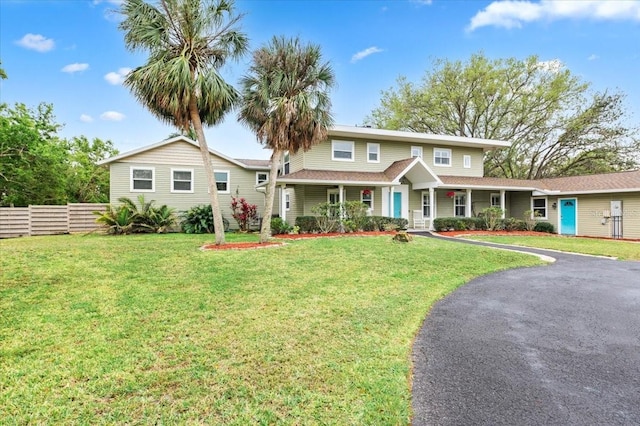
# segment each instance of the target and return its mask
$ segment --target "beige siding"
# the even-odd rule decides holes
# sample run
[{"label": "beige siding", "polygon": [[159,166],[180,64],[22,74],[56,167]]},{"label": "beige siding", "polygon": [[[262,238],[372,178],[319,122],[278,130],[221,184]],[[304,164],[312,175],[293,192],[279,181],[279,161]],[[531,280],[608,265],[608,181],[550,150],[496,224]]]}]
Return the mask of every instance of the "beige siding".
[{"label": "beige siding", "polygon": [[[323,142],[304,154],[304,164],[296,163],[296,167],[320,170],[372,171],[373,172],[383,171],[393,162],[411,157],[411,147],[420,145],[423,149],[423,158],[426,164],[438,175],[474,176],[479,177],[483,176],[483,150],[479,148],[443,147],[452,149],[452,167],[434,166],[433,147],[440,147],[436,145],[378,141],[372,143],[380,143],[380,163],[368,163],[367,158],[367,142],[373,142],[361,139],[355,139],[355,150],[354,161],[338,161],[332,160],[332,145],[331,140]],[[463,155],[471,155],[471,168],[463,168]]]},{"label": "beige siding", "polygon": [[603,215],[603,211],[610,210],[610,202],[616,200],[621,200],[623,208],[623,221],[622,226],[623,238],[636,239],[640,238],[640,192],[633,193],[621,193],[590,195],[580,195],[573,197],[569,196],[561,198],[577,198],[578,220],[578,235],[587,236],[608,237],[612,237],[612,227],[611,220],[606,221],[604,225],[602,223]]},{"label": "beige siding", "polygon": [[296,171],[302,170],[304,167],[304,155],[303,151],[299,151],[298,153],[290,155],[290,168],[289,172],[292,173]]}]

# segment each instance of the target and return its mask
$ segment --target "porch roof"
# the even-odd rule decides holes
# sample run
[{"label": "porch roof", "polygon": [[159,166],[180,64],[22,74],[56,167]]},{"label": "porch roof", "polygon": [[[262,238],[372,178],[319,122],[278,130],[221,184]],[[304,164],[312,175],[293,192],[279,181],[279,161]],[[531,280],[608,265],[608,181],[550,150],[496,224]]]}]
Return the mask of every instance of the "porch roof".
[{"label": "porch roof", "polygon": [[485,177],[455,176],[439,176],[443,184],[441,186],[446,188],[457,187],[461,187],[473,189],[478,189],[497,190],[502,189],[509,190],[532,191],[539,188],[538,182],[531,180],[525,180],[501,178]]},{"label": "porch roof", "polygon": [[543,179],[535,182],[538,189],[542,192],[550,194],[559,193],[590,193],[613,192],[640,192],[640,170],[602,174],[552,178]]}]

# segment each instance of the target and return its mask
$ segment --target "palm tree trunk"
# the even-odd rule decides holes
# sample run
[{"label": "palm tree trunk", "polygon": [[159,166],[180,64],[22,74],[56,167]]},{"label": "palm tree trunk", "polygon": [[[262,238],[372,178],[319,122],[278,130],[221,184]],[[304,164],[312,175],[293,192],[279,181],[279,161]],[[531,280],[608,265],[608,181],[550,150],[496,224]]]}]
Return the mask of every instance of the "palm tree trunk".
[{"label": "palm tree trunk", "polygon": [[192,96],[189,103],[189,110],[192,124],[197,136],[199,146],[203,161],[204,168],[207,176],[208,186],[209,190],[214,222],[215,240],[215,245],[221,245],[225,243],[224,227],[219,203],[218,194],[213,167],[211,163],[208,147],[204,134],[202,124],[197,107],[195,96]]},{"label": "palm tree trunk", "polygon": [[273,150],[271,158],[271,164],[269,180],[267,185],[263,218],[260,235],[260,243],[268,242],[271,237],[271,218],[273,210],[273,204],[275,196],[276,182],[280,160],[284,151],[280,150]]}]

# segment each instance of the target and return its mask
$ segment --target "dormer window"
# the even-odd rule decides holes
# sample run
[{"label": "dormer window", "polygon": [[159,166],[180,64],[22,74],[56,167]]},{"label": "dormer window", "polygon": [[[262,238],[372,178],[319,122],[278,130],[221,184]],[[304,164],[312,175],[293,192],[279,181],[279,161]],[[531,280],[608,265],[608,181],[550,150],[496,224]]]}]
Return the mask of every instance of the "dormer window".
[{"label": "dormer window", "polygon": [[354,148],[354,141],[350,141],[332,140],[332,160],[337,161],[354,161],[355,157]]}]

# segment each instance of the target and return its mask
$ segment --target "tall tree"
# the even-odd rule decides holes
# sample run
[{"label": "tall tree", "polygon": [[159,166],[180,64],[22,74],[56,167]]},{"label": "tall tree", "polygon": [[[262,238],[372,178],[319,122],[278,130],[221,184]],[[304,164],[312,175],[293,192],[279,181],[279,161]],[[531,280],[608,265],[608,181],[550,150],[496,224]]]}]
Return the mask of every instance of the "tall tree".
[{"label": "tall tree", "polygon": [[557,61],[541,62],[535,55],[521,61],[514,58],[491,60],[482,54],[475,54],[466,62],[437,59],[419,84],[411,83],[402,77],[398,79],[396,88],[383,92],[380,106],[373,111],[367,122],[381,128],[511,141],[511,147],[488,152],[485,158],[485,176],[530,179],[625,170],[638,166],[635,155],[640,147],[637,129],[627,127],[622,93],[591,93],[589,84],[582,81]]},{"label": "tall tree", "polygon": [[96,165],[98,161],[117,155],[118,151],[109,140],[103,141],[95,137],[91,142],[84,136],[72,138],[68,143],[68,158],[69,162],[67,178],[67,197],[69,202],[90,203],[104,203],[109,202],[109,191],[110,179],[108,167]]},{"label": "tall tree", "polygon": [[30,109],[19,103],[12,108],[3,103],[0,107],[0,206],[26,206],[30,204],[59,204],[66,203],[66,172],[68,165],[68,150],[66,142],[57,136],[57,132],[62,126],[55,122],[52,105],[44,103],[38,105],[37,109]]},{"label": "tall tree", "polygon": [[312,44],[303,45],[298,38],[288,39],[281,37],[274,37],[270,42],[253,53],[253,59],[248,72],[241,81],[243,99],[238,119],[255,132],[259,142],[272,149],[270,175],[266,193],[264,215],[259,242],[266,242],[271,236],[271,217],[280,160],[286,150],[293,154],[301,149],[305,151],[327,138],[328,129],[333,123],[329,93],[335,82],[335,77],[332,69],[328,62],[323,62],[320,47]]},{"label": "tall tree", "polygon": [[124,83],[142,104],[161,120],[174,125],[186,132],[192,127],[195,131],[206,172],[214,218],[216,244],[224,244],[224,230],[216,183],[206,139],[203,130],[203,125],[217,125],[239,99],[239,93],[223,79],[219,72],[221,67],[230,59],[239,59],[247,50],[248,40],[245,34],[238,29],[242,15],[235,14],[232,0],[160,0],[154,4],[141,0],[125,0],[121,9],[124,19],[119,28],[125,32],[125,46],[132,51],[146,51],[149,55],[146,63],[130,72],[127,76]]}]

